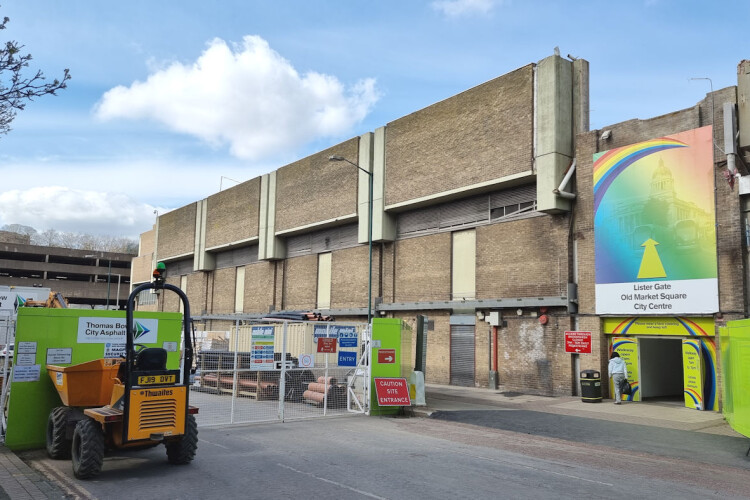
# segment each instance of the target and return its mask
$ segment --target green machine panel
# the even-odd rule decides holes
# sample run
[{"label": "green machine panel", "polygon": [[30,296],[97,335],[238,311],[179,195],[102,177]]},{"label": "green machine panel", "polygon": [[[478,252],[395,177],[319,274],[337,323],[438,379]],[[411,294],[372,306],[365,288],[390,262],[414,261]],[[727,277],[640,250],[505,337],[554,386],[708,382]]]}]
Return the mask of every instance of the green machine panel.
[{"label": "green machine panel", "polygon": [[[19,308],[15,339],[16,346],[14,356],[7,421],[6,446],[13,450],[45,447],[47,417],[53,408],[62,404],[59,396],[46,370],[46,364],[68,366],[106,357],[115,359],[124,353],[125,311],[36,308]],[[164,347],[168,352],[167,366],[171,369],[179,369],[181,354],[182,315],[178,313],[139,313],[134,314],[135,342],[151,347]]]}]

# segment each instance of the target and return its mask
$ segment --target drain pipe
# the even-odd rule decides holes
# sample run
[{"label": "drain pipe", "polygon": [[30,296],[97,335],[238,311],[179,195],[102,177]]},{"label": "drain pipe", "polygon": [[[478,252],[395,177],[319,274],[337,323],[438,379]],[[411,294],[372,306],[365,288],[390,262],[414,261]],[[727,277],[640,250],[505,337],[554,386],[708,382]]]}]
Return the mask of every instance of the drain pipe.
[{"label": "drain pipe", "polygon": [[561,197],[569,199],[575,199],[577,194],[569,192],[563,190],[567,185],[576,169],[576,159],[574,158],[559,186],[559,188],[553,189],[553,193]]}]

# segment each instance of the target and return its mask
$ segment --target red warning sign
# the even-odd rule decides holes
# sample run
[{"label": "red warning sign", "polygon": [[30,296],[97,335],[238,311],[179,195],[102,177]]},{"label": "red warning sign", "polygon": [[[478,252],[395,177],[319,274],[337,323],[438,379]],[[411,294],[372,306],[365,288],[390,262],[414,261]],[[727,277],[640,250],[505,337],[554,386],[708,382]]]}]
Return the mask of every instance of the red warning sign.
[{"label": "red warning sign", "polygon": [[591,332],[577,331],[565,331],[565,353],[582,353],[591,354],[591,340],[592,336]]},{"label": "red warning sign", "polygon": [[405,378],[374,378],[376,392],[379,406],[410,406],[411,404],[407,382]]},{"label": "red warning sign", "polygon": [[378,364],[395,364],[396,354],[395,349],[378,349]]},{"label": "red warning sign", "polygon": [[337,343],[336,344],[337,338],[318,338],[317,347],[317,353],[336,353]]}]

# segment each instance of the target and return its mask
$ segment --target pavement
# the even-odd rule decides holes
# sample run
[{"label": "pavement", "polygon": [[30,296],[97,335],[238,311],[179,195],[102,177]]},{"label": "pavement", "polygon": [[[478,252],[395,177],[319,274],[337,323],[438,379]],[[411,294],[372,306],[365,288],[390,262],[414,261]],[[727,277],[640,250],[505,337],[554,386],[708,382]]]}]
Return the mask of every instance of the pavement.
[{"label": "pavement", "polygon": [[[585,403],[578,397],[550,397],[524,394],[498,389],[463,387],[426,384],[425,389],[427,406],[412,407],[414,416],[452,420],[452,415],[471,414],[474,421],[481,421],[482,413],[517,410],[516,419],[531,415],[550,414],[559,422],[566,421],[571,422],[578,418],[606,420],[610,422],[649,426],[653,428],[695,432],[702,438],[711,439],[709,435],[716,435],[720,439],[745,437],[731,429],[720,412],[699,411],[686,408],[678,401],[668,401],[643,403],[627,402],[615,406],[612,400],[604,400],[600,403]],[[0,444],[0,500],[51,499],[64,499],[79,498],[76,494],[28,465],[4,445]]]},{"label": "pavement", "polygon": [[2,444],[0,444],[0,500],[9,499],[13,500],[61,499],[72,498],[55,482],[33,469]]},{"label": "pavement", "polygon": [[598,403],[583,402],[581,398],[571,396],[551,397],[523,394],[504,390],[502,387],[496,389],[449,386],[426,384],[425,389],[427,406],[414,407],[414,415],[424,417],[434,416],[435,412],[446,412],[480,410],[514,409],[577,417],[598,419],[616,422],[736,437],[744,437],[731,428],[720,412],[702,411],[686,408],[680,401],[626,402],[616,406],[612,399],[605,399]]}]

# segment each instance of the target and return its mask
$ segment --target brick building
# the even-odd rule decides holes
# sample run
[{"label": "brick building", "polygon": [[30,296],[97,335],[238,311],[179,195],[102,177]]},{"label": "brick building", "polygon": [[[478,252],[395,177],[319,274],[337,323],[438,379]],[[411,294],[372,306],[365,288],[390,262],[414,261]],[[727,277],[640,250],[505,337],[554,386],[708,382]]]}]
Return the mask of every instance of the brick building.
[{"label": "brick building", "polygon": [[[549,395],[576,393],[580,369],[606,370],[606,357],[619,335],[608,326],[619,315],[596,310],[596,292],[593,173],[595,154],[713,124],[713,140],[723,142],[723,103],[738,104],[737,87],[715,91],[694,107],[650,120],[633,120],[598,131],[588,131],[588,63],[581,59],[571,61],[556,55],[528,65],[308,157],[158,217],[156,227],[141,236],[141,252],[133,264],[133,283],[150,280],[150,269],[157,260],[168,264],[168,281],[188,292],[193,314],[211,317],[207,329],[227,329],[231,318],[253,318],[272,310],[317,310],[343,319],[363,321],[367,316],[369,206],[372,202],[372,290],[374,315],[402,318],[414,326],[418,314],[429,317],[426,382],[487,387],[496,365],[499,383],[508,389]],[[726,318],[745,315],[740,198],[724,179],[726,156],[718,147],[714,153],[718,260],[719,310],[699,316],[713,328]],[[565,330],[592,331],[592,355],[565,353]],[[168,295],[164,299],[151,295],[139,298],[141,309],[177,310],[177,299]],[[347,161],[330,161],[330,156],[344,157]]]}]

